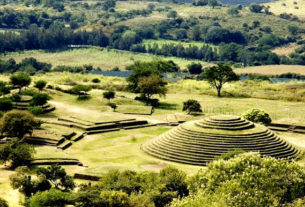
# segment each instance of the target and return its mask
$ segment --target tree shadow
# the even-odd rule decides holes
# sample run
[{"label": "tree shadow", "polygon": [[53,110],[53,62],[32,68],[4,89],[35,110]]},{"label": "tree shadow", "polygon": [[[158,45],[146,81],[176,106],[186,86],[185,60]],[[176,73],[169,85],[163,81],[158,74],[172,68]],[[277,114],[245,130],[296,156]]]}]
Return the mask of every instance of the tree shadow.
[{"label": "tree shadow", "polygon": [[176,110],[178,106],[177,104],[173,104],[162,102],[160,102],[158,107],[155,107],[159,109],[172,110]]},{"label": "tree shadow", "polygon": [[91,96],[85,95],[83,96],[79,96],[77,99],[77,101],[86,101],[91,99]]}]

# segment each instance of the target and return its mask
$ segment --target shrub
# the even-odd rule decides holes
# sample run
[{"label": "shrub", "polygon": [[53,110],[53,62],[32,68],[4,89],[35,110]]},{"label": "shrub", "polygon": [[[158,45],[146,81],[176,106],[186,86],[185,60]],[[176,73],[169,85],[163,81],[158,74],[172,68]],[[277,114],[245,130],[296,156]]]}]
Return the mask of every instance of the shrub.
[{"label": "shrub", "polygon": [[101,206],[105,206],[122,207],[132,207],[131,204],[131,202],[129,198],[127,193],[120,191],[102,191],[100,195],[101,199]]},{"label": "shrub", "polygon": [[7,202],[5,202],[7,201],[1,198],[0,199],[0,207],[9,207]]},{"label": "shrub", "polygon": [[30,103],[31,106],[41,106],[47,103],[47,102],[50,98],[48,94],[40,93],[42,94],[35,94],[32,99]]},{"label": "shrub", "polygon": [[95,83],[100,83],[101,81],[99,80],[101,79],[96,78],[92,79],[92,82]]},{"label": "shrub", "polygon": [[61,192],[60,190],[55,189],[51,189],[48,191],[38,192],[26,201],[25,206],[28,207],[42,207],[46,206],[59,207],[64,207],[69,201],[71,196],[70,193],[65,192]]},{"label": "shrub", "polygon": [[35,83],[34,87],[41,91],[42,90],[46,87],[47,82],[43,80],[40,80],[36,82]]},{"label": "shrub", "polygon": [[51,85],[47,85],[47,89],[52,89],[55,88]]},{"label": "shrub", "polygon": [[31,80],[30,76],[25,73],[16,73],[10,76],[10,81],[13,86],[19,88],[19,94],[21,91],[22,87],[24,87],[30,85],[31,81]]},{"label": "shrub", "polygon": [[115,98],[115,92],[113,91],[106,91],[103,93],[103,97],[107,99],[108,99],[109,103],[111,98],[112,99]]},{"label": "shrub", "polygon": [[246,113],[242,115],[243,118],[253,122],[265,124],[263,125],[269,125],[272,121],[268,113],[267,113],[260,109],[250,109],[250,110],[246,112]]},{"label": "shrub", "polygon": [[12,101],[17,102],[21,101],[21,96],[18,94],[16,93],[12,95],[11,98]]},{"label": "shrub", "polygon": [[25,90],[24,90],[20,93],[23,95],[33,96],[37,94],[38,94],[37,90],[33,89],[27,89]]},{"label": "shrub", "polygon": [[13,110],[12,111],[5,113],[3,117],[1,118],[0,125],[1,132],[10,137],[16,137],[20,139],[22,139],[23,138],[25,134],[31,134],[34,128],[39,126],[40,125],[39,121],[35,120],[34,116],[28,112],[25,111]]},{"label": "shrub", "polygon": [[12,100],[8,98],[1,98],[0,101],[0,110],[3,111],[7,111],[12,110],[13,106]]},{"label": "shrub", "polygon": [[264,207],[271,206],[285,206],[284,203],[289,203],[298,198],[302,198],[305,194],[304,187],[305,182],[304,177],[304,168],[295,162],[291,162],[290,160],[267,157],[263,157],[258,153],[251,152],[238,155],[234,158],[227,160],[217,160],[207,165],[207,169],[199,172],[191,178],[189,187],[193,192],[192,196],[187,197],[186,199],[178,200],[170,205],[173,207],[184,207],[188,206],[197,207],[220,206],[232,206],[236,207],[253,206],[260,206]]},{"label": "shrub", "polygon": [[31,145],[23,143],[20,141],[15,140],[11,142],[3,145],[0,145],[0,163],[5,164],[8,162],[11,164],[11,168],[15,168],[19,166],[28,165],[29,165],[32,160],[33,160],[34,156],[33,156],[35,151],[34,147]]},{"label": "shrub", "polygon": [[76,94],[80,96],[79,97],[83,95],[87,95],[86,92],[89,92],[92,88],[90,86],[86,85],[77,85],[73,87],[69,90],[72,94]]},{"label": "shrub", "polygon": [[188,65],[187,66],[189,73],[194,74],[198,74],[202,73],[202,65],[199,63],[190,63],[192,64]]},{"label": "shrub", "polygon": [[199,102],[197,100],[193,100],[191,99],[183,103],[183,111],[187,111],[188,115],[189,114],[192,112],[202,112],[201,106]]},{"label": "shrub", "polygon": [[114,113],[115,111],[117,107],[118,106],[114,103],[108,103],[108,105],[113,109]]},{"label": "shrub", "polygon": [[29,107],[28,111],[32,113],[34,115],[39,115],[43,113],[43,108],[40,106],[32,106],[34,107]]}]

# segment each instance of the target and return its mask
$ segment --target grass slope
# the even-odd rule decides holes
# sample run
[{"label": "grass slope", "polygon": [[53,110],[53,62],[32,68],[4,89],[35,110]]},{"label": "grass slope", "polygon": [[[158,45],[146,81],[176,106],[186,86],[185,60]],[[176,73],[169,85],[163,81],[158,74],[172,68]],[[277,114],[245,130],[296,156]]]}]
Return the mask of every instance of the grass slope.
[{"label": "grass slope", "polygon": [[[185,67],[193,61],[181,58],[171,57],[163,57],[154,55],[139,53],[134,53],[127,51],[114,50],[110,49],[94,48],[84,48],[82,49],[72,49],[55,52],[49,52],[41,50],[36,50],[21,52],[8,53],[1,58],[5,59],[14,58],[18,62],[25,58],[29,57],[33,57],[40,61],[51,63],[54,67],[60,65],[77,66],[88,65],[92,65],[95,67],[99,67],[103,70],[110,70],[117,66],[121,69],[124,70],[127,65],[133,64],[134,61],[149,61],[155,58],[161,58],[165,60],[172,60],[182,68],[187,68]],[[207,65],[207,63],[201,61],[202,65]]]}]

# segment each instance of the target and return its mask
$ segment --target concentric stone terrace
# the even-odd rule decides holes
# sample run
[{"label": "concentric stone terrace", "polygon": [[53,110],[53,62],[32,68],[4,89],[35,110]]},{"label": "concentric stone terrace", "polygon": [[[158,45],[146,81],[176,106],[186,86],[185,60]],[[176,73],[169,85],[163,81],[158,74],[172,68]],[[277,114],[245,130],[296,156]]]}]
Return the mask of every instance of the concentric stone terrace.
[{"label": "concentric stone terrace", "polygon": [[231,150],[242,149],[246,151],[257,151],[264,155],[280,158],[293,158],[297,153],[296,149],[278,137],[271,131],[262,125],[258,125],[243,119],[237,116],[226,116],[214,116],[201,120],[187,122],[142,145],[142,149],[147,153],[155,157],[165,160],[194,165],[205,165],[206,163],[211,161],[216,157]]}]

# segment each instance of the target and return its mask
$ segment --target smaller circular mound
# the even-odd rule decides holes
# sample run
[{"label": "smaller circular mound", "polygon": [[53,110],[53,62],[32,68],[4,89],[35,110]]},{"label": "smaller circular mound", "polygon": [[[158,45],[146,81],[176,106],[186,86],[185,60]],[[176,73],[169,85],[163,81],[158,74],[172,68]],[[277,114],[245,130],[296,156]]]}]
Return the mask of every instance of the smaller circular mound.
[{"label": "smaller circular mound", "polygon": [[254,128],[254,124],[253,123],[243,119],[241,117],[235,116],[221,115],[223,116],[213,116],[199,121],[195,123],[198,126],[204,128],[218,129],[225,130],[230,130],[232,131],[249,129]]},{"label": "smaller circular mound", "polygon": [[225,153],[232,150],[241,149],[245,151],[255,151],[259,152],[263,155],[279,158],[294,158],[298,152],[296,149],[274,134],[274,133],[264,126],[255,124],[240,117],[236,116],[223,116],[213,116],[202,120],[194,121],[190,121],[180,125],[153,139],[141,146],[142,150],[148,154],[161,159],[171,161],[187,164],[198,165],[203,166],[207,163],[213,161],[214,158],[220,156]]}]

